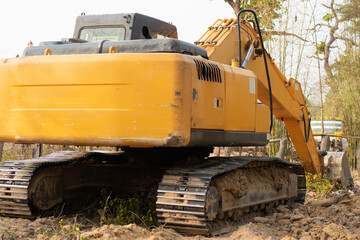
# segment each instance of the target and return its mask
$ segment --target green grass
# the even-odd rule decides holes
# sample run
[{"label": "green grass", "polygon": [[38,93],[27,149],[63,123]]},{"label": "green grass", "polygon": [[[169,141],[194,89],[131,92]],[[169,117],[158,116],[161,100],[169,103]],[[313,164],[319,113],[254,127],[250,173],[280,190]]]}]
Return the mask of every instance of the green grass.
[{"label": "green grass", "polygon": [[313,174],[307,173],[306,176],[306,185],[307,189],[311,191],[316,192],[320,199],[325,197],[333,191],[336,190],[343,189],[342,185],[335,180],[334,181],[330,181],[320,174]]},{"label": "green grass", "polygon": [[153,226],[157,226],[156,211],[156,205],[155,207],[156,197],[151,194],[141,194],[121,196],[116,196],[112,197],[106,190],[102,190],[101,193],[100,207],[97,211],[99,215],[99,219],[100,225],[105,224],[123,224],[135,223],[144,227]]}]

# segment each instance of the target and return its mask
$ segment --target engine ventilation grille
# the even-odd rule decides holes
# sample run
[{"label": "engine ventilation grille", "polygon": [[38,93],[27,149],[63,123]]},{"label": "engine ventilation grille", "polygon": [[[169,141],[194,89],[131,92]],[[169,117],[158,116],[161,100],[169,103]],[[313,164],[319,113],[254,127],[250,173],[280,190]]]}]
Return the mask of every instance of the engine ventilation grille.
[{"label": "engine ventilation grille", "polygon": [[220,68],[217,65],[209,63],[206,63],[202,61],[197,60],[193,60],[195,61],[198,75],[198,79],[201,80],[213,82],[222,83]]}]

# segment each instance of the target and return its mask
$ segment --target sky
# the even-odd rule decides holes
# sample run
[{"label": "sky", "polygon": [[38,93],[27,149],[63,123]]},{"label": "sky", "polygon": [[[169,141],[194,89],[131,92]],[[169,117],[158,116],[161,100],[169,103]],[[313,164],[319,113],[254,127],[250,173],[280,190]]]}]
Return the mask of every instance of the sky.
[{"label": "sky", "polygon": [[104,0],[100,1],[78,0],[63,0],[59,1],[49,0],[0,0],[0,58],[9,58],[14,57],[18,54],[21,56],[24,49],[30,40],[36,45],[43,41],[55,41],[64,38],[72,37],[76,17],[82,13],[86,14],[129,13],[136,12],[150,16],[174,24],[178,29],[178,35],[179,39],[189,42],[195,42],[217,18],[230,18],[235,17],[234,13],[231,7],[222,0],[181,0],[177,1],[161,0],[135,0],[131,1],[119,0]]}]

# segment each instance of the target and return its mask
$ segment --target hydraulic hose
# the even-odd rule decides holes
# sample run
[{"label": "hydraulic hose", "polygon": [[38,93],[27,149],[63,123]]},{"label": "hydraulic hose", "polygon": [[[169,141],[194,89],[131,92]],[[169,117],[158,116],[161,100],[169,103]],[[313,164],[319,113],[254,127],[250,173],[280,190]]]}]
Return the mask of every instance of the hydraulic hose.
[{"label": "hydraulic hose", "polygon": [[308,126],[306,126],[306,121],[304,112],[302,109],[303,114],[302,118],[304,125],[304,131],[306,143],[309,141],[310,132],[311,126],[311,117],[310,117],[308,122]]}]

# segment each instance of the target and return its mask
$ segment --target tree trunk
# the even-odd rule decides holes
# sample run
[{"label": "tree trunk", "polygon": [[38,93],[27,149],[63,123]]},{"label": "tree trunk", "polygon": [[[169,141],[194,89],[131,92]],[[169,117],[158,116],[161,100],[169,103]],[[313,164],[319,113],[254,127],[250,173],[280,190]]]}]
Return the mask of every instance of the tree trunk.
[{"label": "tree trunk", "polygon": [[330,137],[328,136],[322,136],[321,139],[321,143],[320,150],[325,151],[329,151],[330,145]]},{"label": "tree trunk", "polygon": [[41,157],[42,153],[42,144],[35,144],[35,146],[33,150],[32,157],[34,158]]},{"label": "tree trunk", "polygon": [[356,163],[357,170],[360,176],[360,140],[359,143],[355,153],[356,153],[356,155],[357,165]]},{"label": "tree trunk", "polygon": [[284,160],[285,158],[286,152],[287,140],[288,139],[284,138],[280,140],[280,146],[279,150],[276,154],[275,157],[277,157]]},{"label": "tree trunk", "polygon": [[335,10],[334,3],[335,5],[334,0],[331,0],[330,6],[326,7],[331,10],[335,23],[334,21],[334,25],[329,27],[329,40],[326,42],[324,50],[324,69],[328,78],[332,77],[333,75],[331,70],[330,61],[330,57],[331,47],[332,45],[335,41],[336,40],[335,36],[335,32],[338,30],[339,26],[339,20],[337,14]]},{"label": "tree trunk", "polygon": [[[227,0],[226,2],[232,7],[235,13],[235,15],[237,15],[241,9],[241,4],[240,0],[235,0],[235,3],[234,0]],[[246,7],[246,1],[245,3],[245,9]]]},{"label": "tree trunk", "polygon": [[0,162],[2,162],[2,156],[4,144],[4,142],[0,142]]}]

